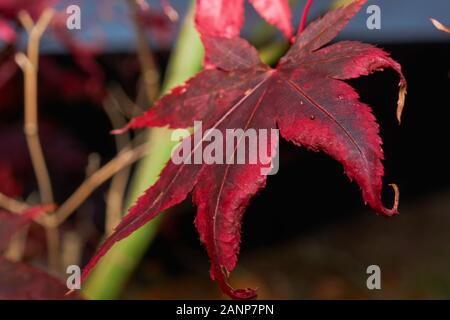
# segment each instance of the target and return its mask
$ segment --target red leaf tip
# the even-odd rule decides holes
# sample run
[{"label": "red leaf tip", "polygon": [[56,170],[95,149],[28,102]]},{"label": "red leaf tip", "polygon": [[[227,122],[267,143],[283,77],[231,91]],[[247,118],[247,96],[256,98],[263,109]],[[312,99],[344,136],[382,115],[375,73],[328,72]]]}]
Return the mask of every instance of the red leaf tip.
[{"label": "red leaf tip", "polygon": [[430,20],[435,27],[436,28],[441,31],[445,32],[450,33],[450,27],[447,26],[437,20],[433,18],[430,18]]},{"label": "red leaf tip", "polygon": [[394,203],[391,209],[385,208],[382,204],[380,199],[379,204],[380,205],[373,206],[374,210],[375,210],[384,216],[389,217],[394,216],[399,214],[398,208],[399,204],[400,196],[400,192],[399,187],[395,184],[389,184],[389,186],[393,189],[394,193]]},{"label": "red leaf tip", "polygon": [[22,213],[23,215],[30,219],[33,219],[41,215],[42,214],[50,213],[55,211],[57,207],[55,204],[47,204],[43,205],[32,207],[26,210]]},{"label": "red leaf tip", "polygon": [[251,300],[256,298],[257,296],[257,291],[254,289],[248,288],[246,289],[240,289],[232,290],[229,292],[226,293],[233,299],[238,300]]},{"label": "red leaf tip", "polygon": [[119,135],[124,133],[130,130],[131,126],[130,124],[126,125],[125,127],[118,129],[111,130],[110,133],[113,135]]},{"label": "red leaf tip", "polygon": [[224,267],[220,268],[223,270],[219,270],[214,267],[211,271],[211,278],[217,281],[222,291],[231,298],[235,300],[251,300],[257,298],[257,289],[248,288],[244,289],[235,289],[229,284],[228,279],[229,275],[229,271]]},{"label": "red leaf tip", "polygon": [[407,85],[406,80],[402,78],[399,84],[400,89],[399,90],[399,95],[397,105],[397,119],[400,125],[401,123],[401,119],[404,107],[407,91]]},{"label": "red leaf tip", "polygon": [[389,216],[397,215],[399,212],[398,213],[398,208],[400,197],[400,192],[399,188],[396,184],[393,183],[388,185],[394,190],[394,203],[392,209],[386,211],[386,215]]}]

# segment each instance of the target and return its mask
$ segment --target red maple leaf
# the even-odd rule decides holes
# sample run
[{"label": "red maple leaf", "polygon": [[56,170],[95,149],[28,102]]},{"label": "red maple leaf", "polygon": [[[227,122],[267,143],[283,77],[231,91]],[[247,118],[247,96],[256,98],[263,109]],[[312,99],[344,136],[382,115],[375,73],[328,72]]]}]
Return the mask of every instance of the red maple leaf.
[{"label": "red maple leaf", "polygon": [[[244,0],[197,0],[196,19],[198,31],[204,35],[224,37],[232,38],[238,36],[244,22]],[[258,13],[271,24],[279,28],[289,40],[293,33],[293,28],[291,22],[291,12],[288,0],[249,0]]]},{"label": "red maple leaf", "polygon": [[[354,78],[387,68],[395,70],[400,76],[400,91],[397,113],[399,120],[403,108],[406,91],[406,83],[399,64],[384,51],[371,45],[353,41],[344,41],[326,46],[359,10],[366,0],[359,0],[346,7],[331,12],[310,24],[298,37],[290,50],[274,69],[262,63],[256,50],[241,38],[212,37],[202,33],[209,69],[205,70],[158,101],[144,116],[134,119],[128,127],[167,126],[174,128],[183,128],[191,126],[195,120],[202,120],[203,140],[197,141],[195,135],[185,138],[174,154],[186,148],[190,150],[185,160],[199,149],[207,147],[212,135],[210,129],[215,129],[222,133],[231,128],[252,129],[279,129],[283,138],[296,144],[317,151],[323,151],[342,163],[347,175],[360,185],[364,200],[377,212],[389,216],[397,213],[397,188],[395,206],[391,209],[386,208],[381,201],[383,166],[381,162],[383,155],[377,122],[369,107],[358,100],[358,95],[352,87],[342,80]],[[228,275],[235,267],[239,248],[242,216],[251,198],[266,185],[266,177],[260,173],[265,166],[262,161],[252,164],[185,164],[177,164],[173,161],[169,161],[156,184],[147,190],[85,268],[83,278],[114,243],[126,237],[165,210],[181,202],[192,192],[194,203],[199,207],[195,222],[201,240],[205,245],[211,261],[211,277],[216,280],[223,291],[232,298],[243,299],[256,297],[254,289],[233,289],[227,281]],[[270,141],[268,147],[270,155],[275,156],[275,141]],[[235,157],[237,149],[246,139],[240,139],[231,156]]]}]

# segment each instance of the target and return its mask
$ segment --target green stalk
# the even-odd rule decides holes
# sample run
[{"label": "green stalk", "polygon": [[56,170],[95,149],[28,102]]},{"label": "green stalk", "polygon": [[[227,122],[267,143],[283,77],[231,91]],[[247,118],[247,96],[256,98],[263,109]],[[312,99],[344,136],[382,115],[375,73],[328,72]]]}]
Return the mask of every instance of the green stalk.
[{"label": "green stalk", "polygon": [[269,44],[259,50],[260,59],[265,63],[269,65],[275,65],[278,61],[286,52],[289,48],[289,47],[288,43],[284,42],[275,42],[270,44]]},{"label": "green stalk", "polygon": [[[83,287],[83,294],[86,298],[107,300],[118,298],[131,275],[136,268],[157,233],[161,219],[157,218],[135,232],[115,245],[102,259],[93,271]],[[163,92],[166,92],[177,85],[181,84],[194,75],[200,70],[203,57],[203,48],[193,22],[194,0],[186,17],[175,48],[170,60],[163,86]],[[170,158],[171,151],[176,142],[171,142],[171,130],[164,128],[154,128],[149,131],[150,150],[149,155],[141,161],[132,180],[130,192],[125,202],[128,209],[146,189],[156,182],[162,169]]]}]

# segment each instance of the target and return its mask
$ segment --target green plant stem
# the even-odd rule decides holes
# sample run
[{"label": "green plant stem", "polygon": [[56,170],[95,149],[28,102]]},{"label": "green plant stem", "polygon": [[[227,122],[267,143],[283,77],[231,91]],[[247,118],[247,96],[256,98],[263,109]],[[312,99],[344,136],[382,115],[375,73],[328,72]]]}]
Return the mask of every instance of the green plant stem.
[{"label": "green plant stem", "polygon": [[[119,297],[130,276],[136,268],[156,234],[160,224],[161,218],[157,218],[115,245],[101,260],[83,287],[83,295],[90,299],[114,299]],[[176,47],[170,59],[162,92],[166,92],[175,86],[181,84],[200,70],[203,57],[203,48],[193,24],[193,4],[186,18],[178,39]],[[130,191],[125,204],[128,209],[146,189],[157,181],[161,171],[169,159],[174,143],[170,140],[171,130],[164,128],[155,128],[148,131],[151,148],[148,156],[141,161],[132,180]]]},{"label": "green plant stem", "polygon": [[284,42],[275,42],[270,44],[269,44],[260,49],[259,52],[260,57],[263,62],[269,65],[275,65],[281,57],[285,54],[289,47],[288,43]]}]

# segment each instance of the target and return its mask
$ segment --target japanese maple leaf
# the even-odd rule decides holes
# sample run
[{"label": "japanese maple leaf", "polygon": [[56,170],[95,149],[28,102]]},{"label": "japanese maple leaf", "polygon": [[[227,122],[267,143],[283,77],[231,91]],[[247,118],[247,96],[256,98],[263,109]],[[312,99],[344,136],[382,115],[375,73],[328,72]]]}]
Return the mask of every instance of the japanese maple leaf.
[{"label": "japanese maple leaf", "polygon": [[[244,0],[197,0],[196,17],[197,28],[201,34],[212,36],[228,37],[230,38],[238,36],[244,22]],[[271,24],[279,28],[289,40],[293,33],[293,28],[291,22],[291,12],[288,0],[249,0],[258,13]]]},{"label": "japanese maple leaf", "polygon": [[[397,112],[400,119],[406,91],[406,83],[399,64],[390,58],[386,52],[371,45],[353,41],[344,41],[326,46],[358,11],[365,1],[361,0],[331,12],[310,24],[298,37],[290,50],[274,70],[260,61],[257,51],[244,40],[237,37],[231,39],[202,35],[210,68],[202,72],[161,99],[144,116],[134,119],[127,127],[167,126],[174,128],[191,127],[194,120],[201,120],[203,124],[203,134],[213,128],[222,132],[229,128],[254,129],[279,129],[283,138],[307,149],[323,151],[342,163],[347,175],[360,185],[364,200],[377,212],[389,216],[397,213],[397,201],[392,209],[385,208],[381,200],[383,166],[381,162],[383,155],[377,122],[369,107],[358,100],[358,95],[352,87],[342,80],[354,78],[387,68],[395,70],[400,76],[400,92]],[[256,297],[254,289],[233,289],[227,281],[228,275],[236,265],[239,248],[242,216],[251,198],[266,185],[266,179],[261,170],[265,167],[261,160],[254,164],[177,164],[173,161],[169,161],[156,184],[149,188],[100,249],[84,270],[83,279],[114,243],[124,238],[165,210],[183,201],[191,191],[198,210],[195,224],[211,260],[211,277],[216,280],[224,293],[235,299],[246,299]],[[186,147],[194,146],[188,156],[192,155],[198,148],[206,146],[212,137],[205,133],[201,141],[195,141],[195,134],[183,140],[175,154]],[[275,156],[275,142],[271,141],[268,147],[271,157]],[[242,138],[237,144],[245,143]]]}]

